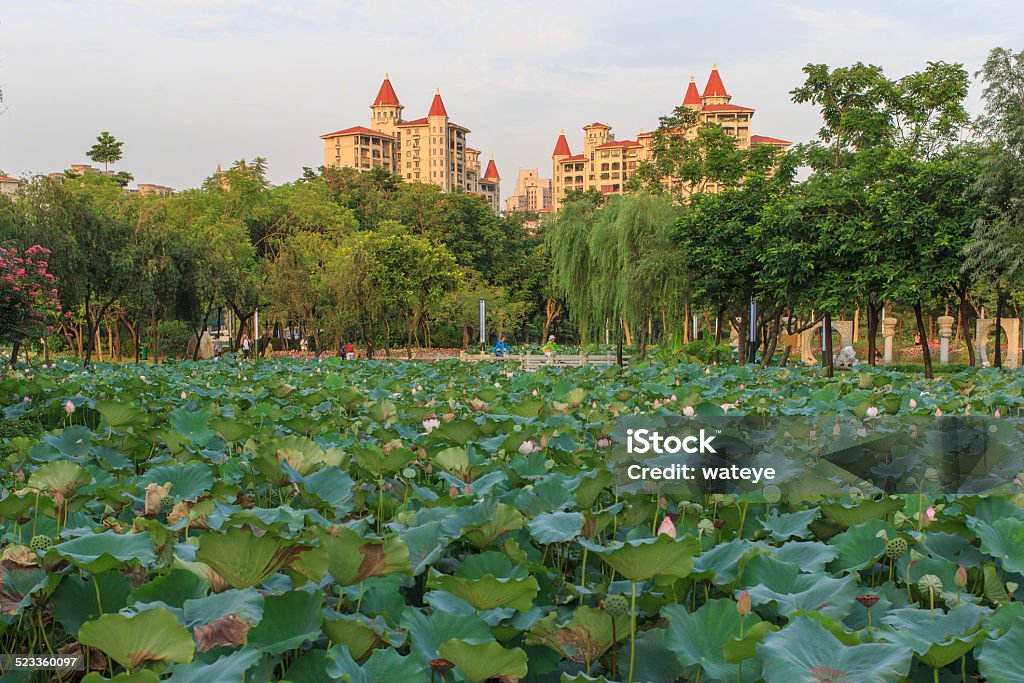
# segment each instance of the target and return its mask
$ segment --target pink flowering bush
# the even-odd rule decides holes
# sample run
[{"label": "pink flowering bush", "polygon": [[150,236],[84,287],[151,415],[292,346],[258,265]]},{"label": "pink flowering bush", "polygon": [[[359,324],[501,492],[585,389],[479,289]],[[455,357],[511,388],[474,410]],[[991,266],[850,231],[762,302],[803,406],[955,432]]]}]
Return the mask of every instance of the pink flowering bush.
[{"label": "pink flowering bush", "polygon": [[48,260],[49,250],[36,244],[21,253],[16,249],[0,247],[0,340],[9,343],[16,343],[26,338],[39,336],[51,330],[62,314],[54,276],[48,272]]}]

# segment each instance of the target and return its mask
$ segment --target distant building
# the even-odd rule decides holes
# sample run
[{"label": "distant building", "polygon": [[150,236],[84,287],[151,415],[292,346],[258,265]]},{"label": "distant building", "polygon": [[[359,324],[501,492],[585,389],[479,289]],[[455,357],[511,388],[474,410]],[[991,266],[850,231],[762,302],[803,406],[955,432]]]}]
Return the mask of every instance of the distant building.
[{"label": "distant building", "polygon": [[[557,211],[561,206],[567,193],[574,190],[581,191],[598,190],[604,195],[624,193],[627,181],[639,164],[653,158],[653,133],[640,133],[635,140],[616,140],[609,125],[597,121],[583,127],[584,141],[582,154],[572,154],[563,129],[557,139],[552,156],[552,208]],[[750,134],[750,125],[755,109],[731,103],[732,97],[727,91],[715,65],[702,93],[698,91],[695,80],[692,76],[681,105],[697,110],[700,123],[711,123],[720,125],[728,135],[735,136],[738,149],[749,149],[752,145],[769,144],[785,149],[792,143],[780,139]],[[704,191],[713,192],[721,189],[710,184]],[[696,134],[694,129],[680,132],[688,137]],[[673,184],[673,179],[667,177],[663,182],[667,185]]]},{"label": "distant building", "polygon": [[323,164],[328,167],[348,167],[363,171],[380,167],[409,181],[433,184],[448,192],[460,190],[483,196],[495,211],[499,211],[500,179],[492,159],[484,173],[480,174],[479,151],[468,147],[466,143],[470,129],[451,121],[438,89],[435,94],[425,117],[409,120],[402,119],[403,108],[387,75],[384,80],[371,107],[370,126],[354,126],[322,135],[324,149]]},{"label": "distant building", "polygon": [[171,196],[175,191],[170,187],[148,183],[136,183],[136,191],[139,196]]},{"label": "distant building", "polygon": [[514,193],[506,199],[505,212],[527,212],[536,213],[551,207],[551,179],[542,179],[538,177],[538,169],[520,169]]},{"label": "distant building", "polygon": [[24,181],[6,175],[0,174],[0,195],[11,196],[15,195],[20,189]]}]

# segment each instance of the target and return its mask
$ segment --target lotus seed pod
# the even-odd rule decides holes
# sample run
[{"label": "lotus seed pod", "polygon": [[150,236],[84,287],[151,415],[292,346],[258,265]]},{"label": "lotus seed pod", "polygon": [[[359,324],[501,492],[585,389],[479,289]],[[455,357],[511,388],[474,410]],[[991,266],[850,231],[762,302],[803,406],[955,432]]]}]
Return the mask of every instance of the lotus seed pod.
[{"label": "lotus seed pod", "polygon": [[625,596],[616,594],[606,596],[602,602],[602,607],[607,614],[612,617],[617,617],[624,616],[629,613],[629,604]]},{"label": "lotus seed pod", "polygon": [[160,508],[162,512],[170,512],[173,508],[175,503],[173,497],[169,495],[165,495],[160,498]]},{"label": "lotus seed pod", "polygon": [[763,488],[762,494],[766,502],[770,504],[775,504],[780,502],[782,497],[782,491],[777,485],[769,484]]},{"label": "lotus seed pod", "polygon": [[909,546],[905,538],[898,536],[886,542],[885,549],[885,556],[892,561],[898,559],[907,553]]},{"label": "lotus seed pod", "polygon": [[53,544],[53,540],[51,537],[43,535],[37,535],[32,537],[29,546],[37,555],[43,555]]}]

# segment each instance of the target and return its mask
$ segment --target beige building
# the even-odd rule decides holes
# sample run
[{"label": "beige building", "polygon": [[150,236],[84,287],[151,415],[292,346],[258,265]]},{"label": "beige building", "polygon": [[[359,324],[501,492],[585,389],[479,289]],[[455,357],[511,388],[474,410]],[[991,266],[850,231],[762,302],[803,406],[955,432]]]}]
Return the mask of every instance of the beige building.
[{"label": "beige building", "polygon": [[0,173],[0,195],[11,196],[15,195],[19,190],[23,183],[23,181]]},{"label": "beige building", "polygon": [[[626,183],[639,164],[653,157],[653,133],[640,133],[635,140],[616,140],[609,125],[594,121],[583,127],[584,136],[582,153],[572,154],[563,128],[557,140],[552,156],[552,208],[557,211],[561,206],[567,193],[574,190],[582,191],[597,190],[604,195],[625,193]],[[765,136],[751,135],[751,122],[755,109],[732,103],[732,97],[727,91],[715,65],[702,92],[698,91],[695,79],[691,77],[682,104],[697,111],[700,122],[720,125],[730,135],[735,136],[739,149],[748,149],[752,145],[769,144],[784,148],[789,146],[791,142]],[[695,129],[681,132],[687,136],[695,135]],[[707,185],[705,191],[718,191],[718,187]],[[671,186],[672,179],[665,178],[664,183]]]},{"label": "beige building", "polygon": [[174,193],[173,189],[169,187],[150,183],[136,183],[136,193],[141,196],[168,196]]},{"label": "beige building", "polygon": [[536,213],[551,207],[551,179],[542,179],[538,177],[538,169],[520,169],[514,193],[506,199],[505,211],[510,212],[516,211]]},{"label": "beige building", "polygon": [[320,136],[324,145],[324,167],[349,167],[364,171],[380,167],[409,181],[434,184],[446,192],[461,190],[482,196],[495,211],[499,211],[500,179],[492,158],[484,173],[480,174],[479,151],[468,147],[467,140],[470,129],[451,121],[438,89],[435,94],[425,117],[405,121],[402,115],[404,109],[387,74],[372,105],[369,127],[354,126]]}]

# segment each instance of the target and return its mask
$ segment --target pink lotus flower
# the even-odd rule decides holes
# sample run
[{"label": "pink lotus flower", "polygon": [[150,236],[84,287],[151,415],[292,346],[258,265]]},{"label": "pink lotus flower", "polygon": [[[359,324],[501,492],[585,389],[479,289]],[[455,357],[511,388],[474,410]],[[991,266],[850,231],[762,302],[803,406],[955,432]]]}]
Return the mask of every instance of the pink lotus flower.
[{"label": "pink lotus flower", "polygon": [[532,440],[528,439],[521,443],[518,448],[518,452],[523,455],[528,455],[533,452],[540,450],[540,448],[536,442]]},{"label": "pink lotus flower", "polygon": [[682,412],[684,416],[689,417],[693,417],[695,414],[695,410],[693,406],[688,405],[683,408]]},{"label": "pink lotus flower", "polygon": [[869,418],[873,418],[877,417],[878,413],[878,408],[875,406],[869,406],[866,411],[866,416]]},{"label": "pink lotus flower", "polygon": [[30,402],[30,397],[26,395],[26,396],[23,397],[23,402]]},{"label": "pink lotus flower", "polygon": [[674,539],[677,537],[677,531],[674,523],[670,517],[665,516],[658,529],[658,535],[666,535]]},{"label": "pink lotus flower", "polygon": [[935,415],[935,417],[942,417],[942,413],[941,408],[936,408]]},{"label": "pink lotus flower", "polygon": [[75,406],[69,398],[66,403],[64,407],[66,413],[70,415],[75,411]]},{"label": "pink lotus flower", "polygon": [[924,519],[927,523],[935,520],[937,516],[935,508],[933,506],[929,506],[926,510],[924,515]]},{"label": "pink lotus flower", "polygon": [[607,437],[603,437],[597,440],[597,448],[608,448],[612,445],[612,441]]}]

